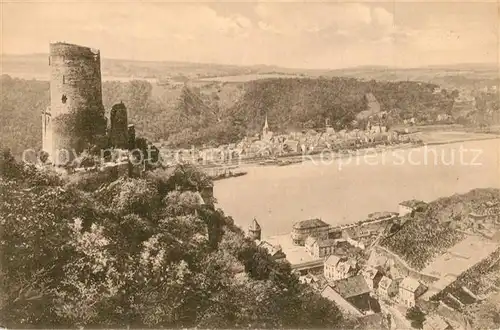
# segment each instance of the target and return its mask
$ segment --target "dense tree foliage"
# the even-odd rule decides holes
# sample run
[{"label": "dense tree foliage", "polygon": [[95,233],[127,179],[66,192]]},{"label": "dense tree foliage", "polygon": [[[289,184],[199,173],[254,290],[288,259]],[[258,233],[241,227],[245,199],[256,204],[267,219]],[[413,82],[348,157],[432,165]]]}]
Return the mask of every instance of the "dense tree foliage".
[{"label": "dense tree foliage", "polygon": [[419,270],[424,268],[434,257],[442,254],[449,248],[460,241],[465,237],[462,231],[470,229],[474,225],[469,218],[468,214],[481,207],[485,201],[496,202],[500,202],[500,192],[496,189],[475,189],[465,194],[459,195],[455,195],[438,199],[430,203],[424,212],[416,213],[413,219],[406,222],[399,231],[381,241],[381,245],[388,248],[400,256],[411,266]]},{"label": "dense tree foliage", "polygon": [[487,299],[478,306],[474,305],[470,306],[471,311],[466,311],[467,315],[472,319],[472,323],[475,329],[496,329],[500,327],[500,293],[492,293]]},{"label": "dense tree foliage", "polygon": [[[69,178],[62,178],[49,171],[41,171],[31,166],[16,163],[8,151],[0,159],[0,254],[1,258],[0,309],[0,323],[12,328],[96,326],[119,327],[214,327],[227,328],[324,327],[331,328],[339,324],[342,316],[336,306],[299,282],[288,263],[274,261],[268,253],[247,239],[231,219],[200,200],[199,189],[209,182],[208,178],[191,166],[155,170],[140,178],[120,178],[113,181],[103,177],[91,180],[86,176],[73,175]],[[102,182],[96,190],[97,179]]]},{"label": "dense tree foliage", "polygon": [[425,321],[425,315],[423,311],[418,307],[415,306],[408,309],[406,314],[406,318],[411,321],[412,328],[413,327],[419,329],[423,328],[423,324]]},{"label": "dense tree foliage", "polygon": [[[292,129],[323,128],[326,118],[338,129],[351,127],[356,115],[367,108],[366,93],[372,93],[380,104],[380,110],[388,113],[387,123],[391,125],[413,117],[423,122],[439,113],[452,113],[454,92],[433,93],[435,85],[416,82],[394,82],[362,81],[351,78],[272,78],[239,83],[217,83],[174,85],[153,85],[146,81],[135,80],[128,82],[108,81],[103,83],[103,103],[108,113],[113,104],[123,101],[127,108],[130,122],[136,124],[137,134],[151,141],[166,141],[173,146],[187,147],[205,144],[214,145],[235,142],[247,135],[252,135],[260,131],[267,114],[272,130],[282,132]],[[49,86],[48,82],[30,81],[2,76],[2,87],[1,118],[4,125],[1,136],[7,145],[17,145],[19,149],[13,150],[17,158],[24,148],[39,148],[41,139],[41,123],[40,114],[49,104]]]},{"label": "dense tree foliage", "polygon": [[2,75],[0,83],[0,120],[1,124],[0,133],[0,139],[4,145],[11,146],[13,154],[17,157],[21,155],[23,150],[31,148],[36,149],[41,147],[42,135],[42,113],[49,104],[49,83],[45,81],[27,80],[10,78],[8,75]]},{"label": "dense tree foliage", "polygon": [[495,112],[500,110],[500,101],[499,94],[496,92],[486,93],[488,92],[476,92],[474,96],[475,96],[476,107],[478,111],[483,112],[491,111],[495,111]]},{"label": "dense tree foliage", "polygon": [[[431,300],[440,301],[450,303],[449,296],[455,297],[464,303],[463,305],[454,306],[454,308],[465,314],[471,321],[474,328],[483,329],[494,329],[500,325],[500,293],[496,291],[496,287],[500,282],[500,248],[497,248],[494,252],[458,276],[457,279],[431,298]],[[467,288],[471,292],[477,296],[486,298],[477,300],[471,297],[469,293],[464,292],[463,288]]]}]

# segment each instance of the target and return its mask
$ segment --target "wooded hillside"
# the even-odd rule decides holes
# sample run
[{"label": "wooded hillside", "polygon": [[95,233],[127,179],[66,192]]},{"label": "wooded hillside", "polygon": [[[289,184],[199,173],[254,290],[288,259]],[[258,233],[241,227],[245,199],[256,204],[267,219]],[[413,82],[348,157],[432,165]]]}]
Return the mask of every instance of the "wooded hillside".
[{"label": "wooded hillside", "polygon": [[[278,132],[300,129],[315,128],[323,129],[327,118],[338,129],[362,126],[363,122],[355,124],[356,115],[367,108],[366,93],[372,93],[380,104],[380,110],[388,113],[388,124],[397,123],[406,118],[427,118],[429,114],[450,113],[453,107],[454,93],[445,91],[434,95],[435,85],[416,82],[392,82],[360,81],[353,78],[273,78],[240,83],[210,83],[194,85],[171,85],[165,86],[153,85],[147,81],[103,82],[103,103],[108,112],[114,103],[124,102],[129,111],[129,122],[135,124],[139,135],[153,141],[165,140],[173,146],[185,146],[208,144],[215,145],[238,141],[242,136],[259,133],[267,113],[271,130]],[[3,124],[1,135],[2,141],[13,148],[13,152],[18,156],[24,148],[41,148],[41,111],[49,105],[49,83],[40,81],[16,79],[3,75],[2,80],[2,98],[0,118]]]},{"label": "wooded hillside", "polygon": [[7,151],[0,155],[0,277],[0,323],[8,328],[72,328],[76,327],[141,328],[288,328],[293,327],[316,328],[333,328],[340,325],[342,317],[336,305],[300,283],[288,262],[276,262],[267,251],[246,237],[229,216],[200,202],[199,190],[207,183],[208,178],[191,166],[180,166],[170,169],[158,169],[140,178],[115,178],[90,173],[90,177],[60,177],[52,172],[17,163]]}]

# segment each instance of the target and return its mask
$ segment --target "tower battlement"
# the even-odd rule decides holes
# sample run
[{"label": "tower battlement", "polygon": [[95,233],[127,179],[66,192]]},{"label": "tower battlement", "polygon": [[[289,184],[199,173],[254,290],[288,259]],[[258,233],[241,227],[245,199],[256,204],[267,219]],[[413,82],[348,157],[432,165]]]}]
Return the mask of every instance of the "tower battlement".
[{"label": "tower battlement", "polygon": [[92,58],[101,56],[99,50],[84,46],[62,42],[57,42],[55,43],[51,43],[49,47],[50,51],[50,56],[55,56],[76,57],[87,57]]}]

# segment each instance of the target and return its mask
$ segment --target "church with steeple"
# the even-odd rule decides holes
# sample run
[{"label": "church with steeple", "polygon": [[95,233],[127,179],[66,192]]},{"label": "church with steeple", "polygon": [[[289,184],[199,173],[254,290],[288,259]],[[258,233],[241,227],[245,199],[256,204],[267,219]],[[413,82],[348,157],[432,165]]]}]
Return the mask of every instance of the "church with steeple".
[{"label": "church with steeple", "polygon": [[270,141],[273,136],[273,132],[271,130],[270,132],[267,115],[266,113],[265,122],[262,131],[262,135],[261,140],[264,141]]}]

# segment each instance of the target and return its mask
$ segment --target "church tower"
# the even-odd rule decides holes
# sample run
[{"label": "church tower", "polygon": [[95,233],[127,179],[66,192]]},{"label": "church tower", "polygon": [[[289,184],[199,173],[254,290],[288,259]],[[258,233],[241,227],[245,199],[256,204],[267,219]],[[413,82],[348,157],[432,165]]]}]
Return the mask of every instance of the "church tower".
[{"label": "church tower", "polygon": [[261,228],[259,224],[256,220],[255,218],[254,218],[248,230],[248,237],[252,239],[253,240],[261,240]]},{"label": "church tower", "polygon": [[265,122],[262,131],[262,136],[261,140],[268,141],[272,139],[273,133],[270,131],[268,121],[267,115],[266,113]]}]

